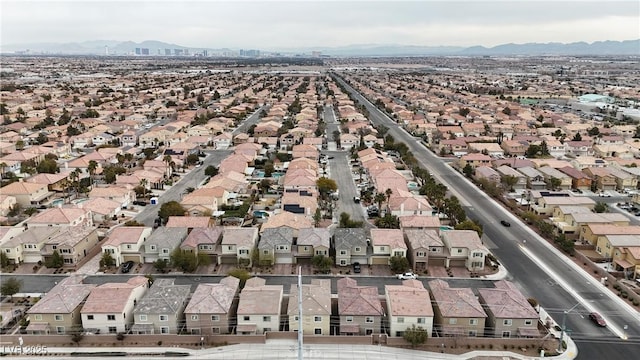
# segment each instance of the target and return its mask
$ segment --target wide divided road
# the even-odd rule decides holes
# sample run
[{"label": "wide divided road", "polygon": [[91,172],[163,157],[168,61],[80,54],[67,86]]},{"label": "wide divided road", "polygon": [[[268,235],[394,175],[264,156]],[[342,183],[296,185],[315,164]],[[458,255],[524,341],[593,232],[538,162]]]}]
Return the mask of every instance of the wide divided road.
[{"label": "wide divided road", "polygon": [[[407,133],[372,104],[340,78],[334,77],[349,90],[368,109],[372,123],[384,125],[389,128],[389,133],[397,140],[405,143],[423,167],[429,169],[435,177],[448,186],[451,192],[459,197],[469,217],[478,220],[483,226],[489,248],[509,271],[512,280],[520,286],[525,294],[536,298],[545,309],[560,323],[563,317],[563,313],[579,303],[576,308],[567,314],[566,323],[573,339],[578,343],[579,359],[632,359],[640,357],[640,317],[637,312],[625,305],[604,287],[539,238],[524,224],[480,191],[466,179],[425,148],[418,140]],[[598,328],[591,323],[587,314],[591,311],[596,311],[602,314],[610,325],[607,329]],[[503,219],[509,219],[512,227],[504,228],[499,222]]]}]

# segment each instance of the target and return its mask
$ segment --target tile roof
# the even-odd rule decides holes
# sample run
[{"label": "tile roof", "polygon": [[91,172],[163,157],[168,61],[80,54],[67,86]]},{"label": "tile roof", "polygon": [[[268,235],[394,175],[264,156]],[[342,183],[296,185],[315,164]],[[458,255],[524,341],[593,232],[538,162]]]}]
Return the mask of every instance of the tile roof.
[{"label": "tile roof", "polygon": [[380,316],[384,315],[384,311],[379,296],[377,286],[358,286],[355,279],[346,277],[337,281],[338,291],[338,311],[340,315],[367,316],[367,315]]},{"label": "tile roof", "polygon": [[487,316],[481,305],[470,288],[450,288],[448,283],[442,280],[433,280],[428,283],[433,297],[440,312],[443,317],[452,317],[457,318],[461,317],[470,318],[483,318]]},{"label": "tile roof", "polygon": [[44,314],[48,313],[59,314],[67,314],[73,312],[76,308],[82,304],[95,286],[95,284],[82,284],[83,277],[79,276],[70,276],[62,280],[56,285],[42,298],[28,310],[28,314]]},{"label": "tile roof", "polygon": [[191,285],[174,285],[175,279],[160,278],[155,280],[153,284],[142,298],[137,303],[134,310],[134,314],[176,314],[183,308],[190,294]]},{"label": "tile roof", "polygon": [[228,314],[231,309],[232,304],[235,297],[238,292],[240,280],[234,277],[229,276],[220,280],[219,284],[199,284],[192,296],[184,311],[185,314]]},{"label": "tile roof", "polygon": [[[311,284],[302,284],[302,306],[305,315],[331,315],[331,280],[327,279],[312,279]],[[292,284],[290,290],[287,315],[293,315],[298,313],[298,297],[299,293],[297,284]]]},{"label": "tile roof", "polygon": [[431,317],[434,315],[428,291],[426,290],[421,282],[417,280],[405,280],[402,285],[385,285],[385,291],[388,301],[387,305],[389,314],[396,317],[409,316],[417,316]]},{"label": "tile roof", "polygon": [[122,313],[134,289],[142,286],[146,287],[148,280],[142,276],[137,276],[130,279],[125,283],[106,283],[92,289],[81,311],[82,314],[91,313]]},{"label": "tile roof", "polygon": [[482,300],[488,311],[492,313],[497,318],[535,319],[539,318],[538,314],[525,297],[516,287],[512,282],[502,280],[495,283],[495,289],[485,288],[477,290]]}]

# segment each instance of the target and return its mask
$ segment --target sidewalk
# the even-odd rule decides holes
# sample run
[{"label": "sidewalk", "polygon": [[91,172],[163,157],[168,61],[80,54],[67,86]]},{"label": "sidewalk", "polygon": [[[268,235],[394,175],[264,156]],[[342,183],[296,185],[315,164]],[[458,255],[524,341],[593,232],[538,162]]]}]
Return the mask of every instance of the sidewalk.
[{"label": "sidewalk", "polygon": [[[293,341],[278,341],[265,344],[239,344],[213,348],[199,349],[147,347],[135,348],[131,347],[125,348],[112,347],[108,348],[71,347],[47,348],[47,353],[51,356],[59,354],[63,358],[74,353],[91,353],[95,354],[113,352],[124,352],[131,356],[141,356],[153,354],[163,354],[169,352],[185,353],[189,354],[189,358],[202,359],[297,359],[297,344]],[[527,360],[542,359],[538,356],[534,357],[522,355],[507,351],[473,351],[458,355],[373,345],[318,344],[303,344],[303,354],[305,359],[343,359],[347,360],[358,359],[400,360],[415,359],[475,359],[484,357]],[[572,341],[567,337],[568,349],[560,355],[552,357],[546,357],[543,359],[571,360],[577,356],[577,349]]]}]

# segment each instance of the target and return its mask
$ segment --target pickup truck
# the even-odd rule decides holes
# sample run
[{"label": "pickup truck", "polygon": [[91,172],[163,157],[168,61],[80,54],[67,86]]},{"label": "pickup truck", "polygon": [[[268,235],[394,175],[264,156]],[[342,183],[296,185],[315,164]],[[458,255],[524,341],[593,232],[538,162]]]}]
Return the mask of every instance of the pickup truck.
[{"label": "pickup truck", "polygon": [[396,274],[396,276],[397,278],[402,280],[417,279],[417,275],[411,272],[406,272],[402,274]]}]

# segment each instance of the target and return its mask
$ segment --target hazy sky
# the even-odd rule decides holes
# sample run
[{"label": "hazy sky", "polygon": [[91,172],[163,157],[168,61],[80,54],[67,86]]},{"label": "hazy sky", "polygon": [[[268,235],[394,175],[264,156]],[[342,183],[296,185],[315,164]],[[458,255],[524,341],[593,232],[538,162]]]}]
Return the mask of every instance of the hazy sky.
[{"label": "hazy sky", "polygon": [[468,1],[334,1],[330,0],[310,1],[305,0],[289,1],[216,1],[118,0],[104,1],[92,0],[60,1],[0,0],[0,44],[52,42],[78,42],[92,40],[131,40],[137,42],[145,40],[157,40],[191,47],[280,49],[306,47],[363,44],[443,45],[466,46],[476,45],[493,46],[501,43],[598,41],[603,40],[627,40],[640,38],[640,0],[565,1],[513,0],[491,1],[472,0]]}]

